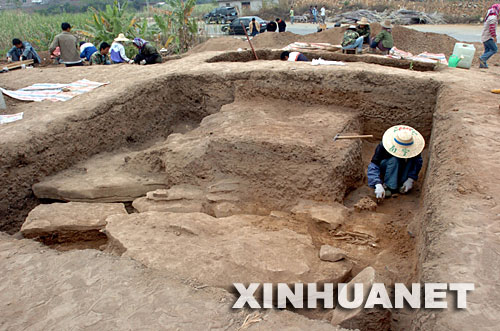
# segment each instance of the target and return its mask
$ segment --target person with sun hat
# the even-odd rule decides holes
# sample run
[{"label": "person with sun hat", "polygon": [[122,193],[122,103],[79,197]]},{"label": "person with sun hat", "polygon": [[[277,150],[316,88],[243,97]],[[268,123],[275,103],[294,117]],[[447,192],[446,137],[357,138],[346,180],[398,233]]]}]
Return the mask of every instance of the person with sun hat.
[{"label": "person with sun hat", "polygon": [[421,153],[425,146],[425,141],[421,134],[413,128],[405,125],[396,125],[386,130],[383,136],[382,141],[377,147],[368,168],[367,174],[368,178],[368,185],[376,190],[374,192],[377,199],[382,199],[391,196],[392,193],[406,193],[411,190],[415,181],[418,180],[418,175],[422,167],[423,162]]}]

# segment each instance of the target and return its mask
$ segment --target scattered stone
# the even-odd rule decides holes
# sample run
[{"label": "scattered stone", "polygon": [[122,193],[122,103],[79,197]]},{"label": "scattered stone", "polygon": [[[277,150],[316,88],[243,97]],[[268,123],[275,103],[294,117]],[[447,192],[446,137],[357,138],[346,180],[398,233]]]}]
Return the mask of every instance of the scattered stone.
[{"label": "scattered stone", "polygon": [[186,213],[197,212],[201,212],[205,210],[203,201],[197,200],[152,200],[147,197],[142,197],[133,201],[132,206],[140,213],[151,211],[165,212]]},{"label": "scattered stone", "polygon": [[365,210],[368,211],[375,211],[377,207],[377,203],[374,201],[369,197],[364,197],[358,201],[354,206],[355,211],[360,212]]},{"label": "scattered stone", "polygon": [[222,192],[224,193],[208,193],[206,197],[209,201],[215,202],[224,201],[231,201],[236,202],[240,200],[238,196],[232,193],[226,193]]},{"label": "scattered stone", "polygon": [[331,245],[322,245],[320,249],[319,256],[321,260],[325,261],[336,262],[345,258],[346,258],[346,252],[338,248],[330,246]]},{"label": "scattered stone", "polygon": [[[331,324],[351,329],[355,329],[366,330],[368,325],[370,330],[375,330],[386,331],[390,330],[391,322],[391,312],[387,309],[380,309],[376,308],[372,309],[364,309],[362,304],[359,308],[353,309],[344,309],[340,307],[335,308],[332,315]],[[363,283],[364,298],[366,298],[372,286],[375,282],[376,278],[375,270],[371,266],[364,269],[347,284],[348,299],[352,300],[352,294],[354,290],[354,283]]]},{"label": "scattered stone", "polygon": [[334,230],[341,226],[348,217],[349,215],[349,211],[346,207],[339,203],[334,202],[327,205],[323,204],[313,201],[305,200],[301,200],[291,211],[297,216],[311,219],[319,223],[327,224],[329,229]]},{"label": "scattered stone", "polygon": [[214,214],[216,218],[226,217],[234,215],[240,214],[243,212],[239,207],[232,203],[228,202],[218,202],[212,209]]},{"label": "scattered stone", "polygon": [[68,203],[61,203],[43,204],[39,205],[30,212],[21,228],[21,232],[25,238],[35,238],[47,244],[70,242],[82,240],[92,240],[102,236],[100,232],[105,226],[107,217],[114,214],[126,215],[127,213],[124,205],[120,203],[90,203],[70,202]]},{"label": "scattered stone", "polygon": [[190,278],[196,279],[201,283],[233,290],[233,283],[268,282],[274,283],[283,282],[341,282],[349,276],[352,265],[348,260],[335,263],[326,263],[317,258],[317,252],[309,235],[299,234],[288,229],[277,231],[267,230],[251,225],[260,221],[264,216],[246,215],[238,215],[225,218],[217,218],[201,213],[171,213],[147,212],[136,214],[110,216],[107,220],[106,232],[111,245],[123,247],[124,254],[152,268],[165,270],[185,279]]}]

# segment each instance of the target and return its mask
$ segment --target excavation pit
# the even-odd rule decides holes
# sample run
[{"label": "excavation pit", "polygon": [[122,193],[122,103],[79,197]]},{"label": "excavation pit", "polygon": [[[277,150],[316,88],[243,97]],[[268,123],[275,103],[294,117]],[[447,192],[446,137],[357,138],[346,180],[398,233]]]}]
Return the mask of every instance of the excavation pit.
[{"label": "excavation pit", "polygon": [[[415,214],[391,210],[391,200],[379,205],[377,211],[354,212],[351,207],[361,198],[372,195],[372,190],[367,188],[364,175],[367,164],[384,131],[390,126],[403,123],[417,128],[430,143],[434,111],[440,83],[432,79],[414,78],[409,75],[387,75],[369,70],[312,72],[270,71],[263,71],[160,77],[153,82],[159,88],[150,90],[137,87],[132,91],[151,101],[144,107],[130,99],[108,101],[109,109],[89,105],[84,114],[59,119],[52,128],[65,127],[65,131],[56,138],[45,134],[34,148],[23,151],[24,168],[11,166],[8,201],[24,202],[4,226],[11,231],[18,229],[24,215],[38,202],[20,182],[34,184],[33,189],[38,198],[91,203],[132,201],[137,213],[113,215],[107,218],[106,233],[109,239],[109,251],[135,259],[152,268],[179,275],[189,281],[192,274],[197,283],[226,288],[239,277],[244,281],[297,282],[336,282],[349,280],[367,266],[373,266],[387,283],[409,281],[414,277],[415,245],[406,229]],[[346,251],[347,259],[340,262],[319,261],[319,250],[325,244]],[[375,139],[366,141],[354,140],[332,141],[337,133],[373,134]],[[418,211],[419,191],[417,186],[414,195],[397,198],[397,203]],[[111,118],[118,123],[119,130],[107,130]],[[187,122],[191,125],[186,131],[171,129]],[[7,160],[13,165],[19,165],[19,153]],[[323,312],[313,311],[309,317],[325,318]],[[89,140],[86,125],[96,129]],[[295,251],[294,242],[301,243],[301,251]],[[157,200],[149,198],[151,191],[156,191]],[[70,142],[75,142],[70,151],[65,148]],[[177,87],[174,82],[182,82],[184,89]],[[154,179],[153,186],[147,186],[148,180]],[[172,254],[165,254],[173,243]],[[191,252],[187,261],[185,251]],[[214,240],[224,245],[213,245]]]}]

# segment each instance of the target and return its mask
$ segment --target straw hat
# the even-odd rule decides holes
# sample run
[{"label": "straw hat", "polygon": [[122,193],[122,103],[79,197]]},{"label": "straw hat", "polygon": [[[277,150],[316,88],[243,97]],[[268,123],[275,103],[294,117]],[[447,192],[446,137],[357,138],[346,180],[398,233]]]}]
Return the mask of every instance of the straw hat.
[{"label": "straw hat", "polygon": [[383,28],[392,29],[393,27],[393,26],[390,20],[386,20],[382,22],[381,25]]},{"label": "straw hat", "polygon": [[425,146],[425,141],[421,134],[413,128],[405,125],[397,125],[388,129],[384,134],[382,140],[383,145],[387,152],[396,157],[401,158],[411,158],[416,156],[421,153]]},{"label": "straw hat", "polygon": [[129,41],[129,39],[125,37],[123,33],[120,33],[117,38],[116,38],[113,40],[118,42],[121,41]]},{"label": "straw hat", "polygon": [[360,25],[370,25],[370,24],[366,17],[362,17],[360,21],[357,21],[357,24]]}]

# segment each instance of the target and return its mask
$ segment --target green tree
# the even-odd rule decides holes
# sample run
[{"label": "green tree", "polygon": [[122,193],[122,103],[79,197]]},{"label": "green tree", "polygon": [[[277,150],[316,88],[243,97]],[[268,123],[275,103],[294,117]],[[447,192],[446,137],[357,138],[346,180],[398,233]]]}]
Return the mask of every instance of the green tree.
[{"label": "green tree", "polygon": [[191,16],[196,4],[196,0],[188,0],[184,2],[183,0],[167,0],[166,3],[170,10],[164,11],[159,15],[157,10],[154,19],[160,31],[157,38],[160,43],[172,53],[185,53],[194,42],[198,32],[197,20]]},{"label": "green tree", "polygon": [[86,25],[87,30],[81,30],[77,31],[97,44],[104,41],[109,42],[113,40],[118,34],[122,33],[127,37],[133,39],[136,34],[138,28],[137,20],[134,15],[126,11],[128,4],[126,0],[121,4],[118,0],[114,0],[113,5],[106,5],[106,9],[103,11],[99,11],[92,7],[88,8],[91,15],[91,23]]}]

